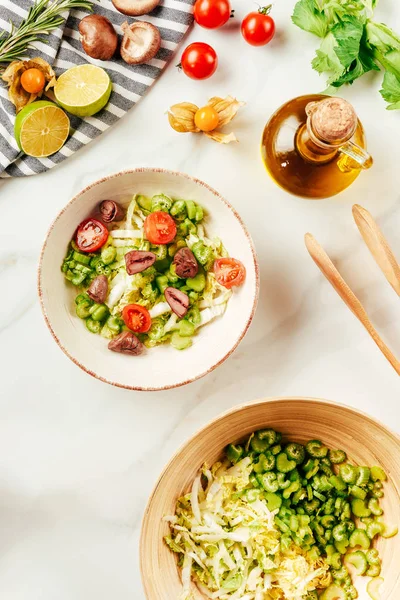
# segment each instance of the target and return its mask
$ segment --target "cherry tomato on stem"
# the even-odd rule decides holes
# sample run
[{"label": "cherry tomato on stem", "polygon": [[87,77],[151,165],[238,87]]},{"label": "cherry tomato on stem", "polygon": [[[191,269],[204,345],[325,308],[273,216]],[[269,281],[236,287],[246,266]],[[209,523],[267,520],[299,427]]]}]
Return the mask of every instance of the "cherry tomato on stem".
[{"label": "cherry tomato on stem", "polygon": [[197,0],[194,7],[194,17],[197,23],[204,28],[215,29],[224,25],[229,19],[232,13],[231,5],[229,0]]},{"label": "cherry tomato on stem", "polygon": [[46,81],[43,72],[37,68],[29,68],[22,73],[21,78],[21,84],[24,90],[32,94],[36,94],[40,92],[44,89]]},{"label": "cherry tomato on stem", "polygon": [[228,289],[230,289],[235,286],[240,286],[244,282],[246,274],[246,270],[243,264],[238,259],[227,257],[215,260],[213,268],[216,279],[218,283]]},{"label": "cherry tomato on stem", "polygon": [[216,71],[218,64],[218,58],[214,49],[208,44],[201,42],[196,42],[189,45],[182,54],[181,63],[177,66],[182,68],[185,74],[192,79],[200,80],[208,78]]},{"label": "cherry tomato on stem", "polygon": [[122,317],[126,326],[132,331],[138,333],[143,333],[148,332],[150,328],[152,323],[150,314],[148,310],[143,306],[136,304],[130,304],[125,306],[122,312]]},{"label": "cherry tomato on stem", "polygon": [[241,27],[242,34],[244,38],[250,45],[257,46],[261,46],[270,42],[274,36],[275,32],[275,23],[273,19],[269,14],[271,9],[271,5],[258,9],[258,12],[251,12],[243,19]]},{"label": "cherry tomato on stem", "polygon": [[107,241],[109,233],[105,225],[99,221],[93,218],[88,218],[81,223],[78,227],[75,238],[76,243],[80,250],[87,253],[94,252],[103,246]]},{"label": "cherry tomato on stem", "polygon": [[144,225],[145,236],[150,243],[157,245],[170,243],[175,238],[177,230],[175,222],[171,216],[167,213],[162,211],[155,211],[147,216]]}]

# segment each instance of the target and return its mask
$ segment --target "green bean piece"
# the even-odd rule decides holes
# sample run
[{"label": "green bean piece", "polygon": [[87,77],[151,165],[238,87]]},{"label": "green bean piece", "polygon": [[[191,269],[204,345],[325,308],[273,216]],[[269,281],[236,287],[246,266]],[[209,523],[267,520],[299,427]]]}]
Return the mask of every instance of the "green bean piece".
[{"label": "green bean piece", "polygon": [[305,449],[302,445],[295,443],[290,443],[285,447],[285,451],[289,459],[293,460],[299,465],[304,461],[305,455]]},{"label": "green bean piece", "polygon": [[369,468],[364,466],[360,466],[357,470],[357,474],[356,485],[359,486],[363,486],[367,484],[369,482],[370,478],[370,470]]},{"label": "green bean piece", "polygon": [[356,600],[358,597],[358,592],[354,585],[350,584],[352,585],[347,586],[346,589],[347,596],[349,600]]},{"label": "green bean piece", "polygon": [[335,547],[340,554],[343,555],[347,553],[347,549],[349,545],[349,540],[346,538],[341,541],[340,542],[335,540],[334,543]]},{"label": "green bean piece", "polygon": [[267,504],[268,510],[273,511],[277,510],[281,507],[282,503],[282,498],[279,494],[270,492],[266,492],[265,495],[265,500]]},{"label": "green bean piece", "polygon": [[96,334],[100,333],[101,327],[102,327],[100,322],[96,321],[89,317],[89,318],[86,319],[85,323],[88,330],[92,333]]},{"label": "green bean piece", "polygon": [[236,464],[242,457],[244,453],[244,449],[242,445],[229,444],[226,449],[226,454],[228,459],[231,463]]},{"label": "green bean piece", "polygon": [[370,566],[366,572],[366,575],[370,577],[377,577],[380,575],[381,571],[381,564],[379,563],[380,564],[375,564]]},{"label": "green bean piece", "polygon": [[258,480],[263,488],[268,492],[270,492],[274,493],[278,491],[279,487],[278,482],[276,478],[276,474],[272,472],[268,472],[262,475],[257,475]]},{"label": "green bean piece", "polygon": [[279,454],[278,455],[276,459],[276,466],[278,471],[282,473],[287,473],[291,471],[296,468],[296,462],[293,460],[289,460],[287,454],[283,452]]},{"label": "green bean piece", "polygon": [[186,349],[192,345],[192,341],[190,337],[182,337],[176,332],[174,332],[171,337],[171,344],[174,348],[178,350],[182,350]]},{"label": "green bean piece", "polygon": [[347,457],[346,453],[342,450],[329,450],[328,453],[328,457],[332,464],[340,464],[346,461]]},{"label": "green bean piece", "polygon": [[195,327],[192,323],[185,319],[179,322],[179,334],[184,337],[193,336],[193,335],[195,331]]},{"label": "green bean piece", "polygon": [[368,503],[368,507],[372,514],[376,516],[379,516],[383,514],[383,510],[380,506],[379,504],[379,500],[376,498],[371,498]]},{"label": "green bean piece", "polygon": [[367,550],[366,557],[368,564],[372,565],[381,564],[381,560],[380,559],[378,550],[374,548]]},{"label": "green bean piece", "polygon": [[96,265],[95,269],[97,274],[100,275],[104,275],[108,276],[111,274],[111,270],[109,265],[105,265],[102,261],[99,261]]},{"label": "green bean piece", "polygon": [[304,508],[307,514],[309,515],[317,511],[317,510],[320,506],[320,501],[317,499],[313,499],[312,501],[308,501],[303,503]]},{"label": "green bean piece", "polygon": [[84,254],[80,252],[74,251],[73,254],[73,260],[81,264],[86,266],[90,264],[91,258],[91,256],[87,254]]},{"label": "green bean piece", "polygon": [[347,536],[347,529],[345,524],[344,523],[340,523],[333,528],[332,532],[334,540],[335,540],[339,542],[343,541]]},{"label": "green bean piece", "polygon": [[366,490],[363,489],[357,485],[352,485],[349,490],[350,494],[351,495],[356,498],[364,500],[366,498],[367,494]]},{"label": "green bean piece", "polygon": [[347,555],[345,561],[350,564],[356,569],[356,575],[359,576],[364,575],[368,567],[368,564],[366,556],[364,552],[360,550],[354,552]]},{"label": "green bean piece", "polygon": [[367,527],[366,531],[367,535],[370,540],[373,540],[376,535],[380,535],[382,534],[384,530],[384,526],[380,523],[377,521],[375,521],[367,525]]},{"label": "green bean piece", "polygon": [[196,215],[196,204],[191,200],[187,200],[186,203],[186,208],[188,217],[190,220],[194,220]]},{"label": "green bean piece", "polygon": [[161,294],[163,294],[165,290],[169,285],[169,283],[168,278],[164,275],[159,275],[161,276],[157,276],[155,280],[157,286]]},{"label": "green bean piece", "polygon": [[105,320],[109,315],[109,311],[107,306],[103,304],[104,305],[98,305],[96,309],[91,314],[91,318],[95,321],[99,321],[101,322]]},{"label": "green bean piece", "polygon": [[364,530],[356,528],[351,535],[349,540],[350,546],[353,548],[357,546],[361,546],[365,550],[369,550],[371,542],[367,534]]},{"label": "green bean piece", "polygon": [[151,212],[161,211],[169,213],[170,209],[172,208],[173,202],[171,198],[163,194],[159,194],[153,196],[151,200]]},{"label": "green bean piece", "polygon": [[322,458],[327,456],[328,452],[328,448],[324,446],[320,440],[310,440],[306,445],[306,450],[309,455],[314,458]]},{"label": "green bean piece", "polygon": [[103,247],[101,251],[101,258],[102,262],[106,265],[109,265],[115,261],[117,253],[115,247],[111,245],[110,245]]},{"label": "green bean piece", "polygon": [[88,318],[90,316],[90,312],[91,304],[86,302],[80,302],[76,307],[76,313],[79,318],[84,319]]},{"label": "green bean piece", "polygon": [[186,204],[184,200],[175,200],[171,208],[170,213],[172,216],[176,216],[185,214],[186,212]]},{"label": "green bean piece", "polygon": [[378,466],[374,466],[370,468],[371,473],[371,477],[374,482],[377,481],[385,481],[387,480],[387,476],[385,472],[381,467]]},{"label": "green bean piece", "polygon": [[344,482],[348,484],[353,484],[356,482],[357,476],[357,468],[349,464],[345,464],[340,466],[340,475]]},{"label": "green bean piece", "polygon": [[341,492],[347,490],[347,486],[346,484],[341,477],[334,475],[332,475],[329,479],[329,481],[334,488],[338,491]]},{"label": "green bean piece", "polygon": [[345,581],[349,574],[348,569],[343,565],[337,570],[333,570],[332,573],[332,577],[336,580],[340,582],[341,582]]},{"label": "green bean piece", "polygon": [[194,244],[191,249],[197,261],[208,270],[209,270],[214,262],[214,253],[211,247],[207,246],[200,240]]},{"label": "green bean piece", "polygon": [[281,473],[279,472],[277,473],[277,477],[278,485],[280,490],[283,490],[290,486],[290,481],[285,479],[285,473]]},{"label": "green bean piece", "polygon": [[206,282],[205,277],[203,273],[199,273],[193,278],[189,278],[186,280],[186,284],[189,288],[189,289],[193,290],[197,292],[201,292],[204,290]]},{"label": "green bean piece", "polygon": [[257,431],[252,438],[250,444],[251,447],[253,451],[260,454],[264,452],[268,448],[268,444],[267,440],[261,440]]}]

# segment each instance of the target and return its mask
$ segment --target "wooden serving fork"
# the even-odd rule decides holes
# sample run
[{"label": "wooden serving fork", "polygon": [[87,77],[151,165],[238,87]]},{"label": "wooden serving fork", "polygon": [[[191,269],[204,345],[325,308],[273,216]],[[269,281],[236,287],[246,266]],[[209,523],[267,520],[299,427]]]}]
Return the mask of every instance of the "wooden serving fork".
[{"label": "wooden serving fork", "polygon": [[[340,274],[325,251],[311,234],[307,233],[305,236],[305,241],[308,251],[316,264],[348,307],[362,324],[381,351],[400,376],[400,363],[391,351],[383,341],[373,326],[363,305]],[[384,273],[393,287],[392,280],[395,281],[395,277],[392,272],[386,265]],[[380,249],[378,253],[380,262],[376,259],[379,265],[387,263],[383,261],[383,256]],[[375,249],[376,247],[375,242],[370,245]],[[388,279],[387,273],[391,275]],[[400,279],[397,280],[400,286]],[[386,253],[385,257],[389,260]],[[376,258],[375,251],[373,253]]]}]

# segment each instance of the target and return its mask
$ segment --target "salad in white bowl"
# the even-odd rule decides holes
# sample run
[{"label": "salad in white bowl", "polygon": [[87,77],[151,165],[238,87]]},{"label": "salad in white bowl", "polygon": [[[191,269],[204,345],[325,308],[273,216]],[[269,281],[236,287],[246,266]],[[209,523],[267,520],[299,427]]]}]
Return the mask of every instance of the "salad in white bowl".
[{"label": "salad in white bowl", "polygon": [[78,289],[75,301],[76,314],[84,321],[88,331],[108,339],[108,350],[137,356],[145,349],[164,343],[170,343],[175,349],[183,350],[189,347],[198,329],[224,313],[234,287],[244,284],[246,269],[240,261],[229,257],[220,238],[207,238],[205,227],[206,220],[203,208],[192,200],[173,199],[165,194],[156,194],[152,198],[136,193],[132,198],[126,211],[114,200],[102,200],[94,215],[80,223],[71,242],[61,268],[67,281]]}]

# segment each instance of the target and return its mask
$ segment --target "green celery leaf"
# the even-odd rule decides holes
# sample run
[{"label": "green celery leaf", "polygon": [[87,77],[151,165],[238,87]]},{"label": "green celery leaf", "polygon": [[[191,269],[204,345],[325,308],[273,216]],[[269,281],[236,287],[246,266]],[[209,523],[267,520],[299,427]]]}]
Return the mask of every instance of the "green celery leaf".
[{"label": "green celery leaf", "polygon": [[335,51],[337,45],[337,41],[332,33],[329,33],[323,40],[319,48],[316,52],[316,56],[312,62],[312,67],[320,73],[326,73],[328,76],[328,83],[335,81],[341,77],[345,70],[338,57]]},{"label": "green celery leaf", "polygon": [[334,50],[342,65],[346,68],[350,67],[352,63],[356,60],[359,54],[361,41],[364,29],[363,24],[355,17],[347,17],[347,18],[333,27],[332,32],[337,42],[337,45]]},{"label": "green celery leaf", "polygon": [[328,30],[328,21],[322,12],[318,8],[318,3],[314,0],[299,0],[295,6],[292,18],[293,23],[302,29],[318,36],[319,37],[324,37]]},{"label": "green celery leaf", "polygon": [[385,69],[387,71],[391,73],[400,79],[400,51],[396,50],[393,50],[384,54],[378,51],[379,50],[374,50],[373,54],[376,59]]},{"label": "green celery leaf", "polygon": [[400,109],[400,80],[396,76],[389,72],[387,72],[384,77],[382,90],[380,92],[383,98],[389,103],[388,110]]},{"label": "green celery leaf", "polygon": [[319,8],[324,13],[327,18],[329,23],[332,24],[339,22],[346,17],[351,16],[355,16],[364,23],[369,16],[372,16],[373,12],[373,6],[372,4],[373,0],[319,0]]},{"label": "green celery leaf", "polygon": [[400,37],[388,27],[381,23],[376,23],[372,21],[368,21],[366,25],[366,35],[368,44],[374,47],[384,54],[392,50],[400,50]]},{"label": "green celery leaf", "polygon": [[348,70],[335,81],[331,83],[335,87],[339,87],[345,84],[352,84],[357,79],[366,73],[373,70],[379,71],[379,69],[365,44],[362,41],[359,55]]}]

